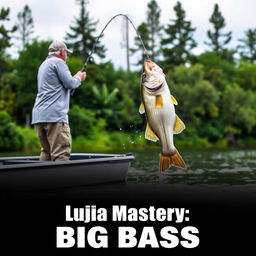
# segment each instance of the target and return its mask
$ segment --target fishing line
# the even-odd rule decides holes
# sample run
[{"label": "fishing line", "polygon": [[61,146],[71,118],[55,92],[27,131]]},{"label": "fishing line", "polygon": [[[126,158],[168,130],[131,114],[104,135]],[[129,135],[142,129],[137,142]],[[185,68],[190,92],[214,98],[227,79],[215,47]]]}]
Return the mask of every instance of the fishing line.
[{"label": "fishing line", "polygon": [[103,29],[100,34],[97,38],[96,41],[93,46],[90,53],[85,62],[83,69],[80,71],[84,72],[95,50],[95,48],[99,40],[102,36],[104,32],[107,27],[116,17],[121,16],[125,17],[130,23],[133,27],[137,34],[137,35],[141,42],[142,46],[144,50],[144,54],[146,55],[148,59],[150,59],[149,54],[148,56],[147,50],[139,33],[135,26],[128,16],[124,14],[118,14],[114,16],[107,22],[107,23]]}]

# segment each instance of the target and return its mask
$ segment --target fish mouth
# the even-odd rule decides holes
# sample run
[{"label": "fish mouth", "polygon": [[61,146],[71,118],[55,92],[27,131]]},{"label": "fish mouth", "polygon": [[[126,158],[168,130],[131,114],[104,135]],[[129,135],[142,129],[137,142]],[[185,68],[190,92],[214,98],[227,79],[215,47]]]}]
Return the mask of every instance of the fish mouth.
[{"label": "fish mouth", "polygon": [[150,88],[146,86],[145,87],[152,92],[155,92],[161,89],[164,83],[163,83],[158,86],[154,88]]},{"label": "fish mouth", "polygon": [[147,60],[144,62],[144,66],[145,70],[151,72],[155,66],[154,62],[150,61],[151,60]]}]

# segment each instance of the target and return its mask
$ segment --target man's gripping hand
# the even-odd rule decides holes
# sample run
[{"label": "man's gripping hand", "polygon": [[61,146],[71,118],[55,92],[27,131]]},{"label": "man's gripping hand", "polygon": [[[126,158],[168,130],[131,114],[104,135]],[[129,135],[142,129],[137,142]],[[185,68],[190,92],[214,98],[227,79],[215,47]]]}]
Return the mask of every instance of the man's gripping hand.
[{"label": "man's gripping hand", "polygon": [[86,78],[86,72],[83,72],[79,71],[74,75],[74,77],[78,77],[82,80],[80,81],[84,81]]}]

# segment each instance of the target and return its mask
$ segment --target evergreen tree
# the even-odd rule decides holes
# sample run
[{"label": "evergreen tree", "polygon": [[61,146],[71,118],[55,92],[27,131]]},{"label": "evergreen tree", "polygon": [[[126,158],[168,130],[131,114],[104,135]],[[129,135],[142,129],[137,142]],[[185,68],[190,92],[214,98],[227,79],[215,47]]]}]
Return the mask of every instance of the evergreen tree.
[{"label": "evergreen tree", "polygon": [[212,31],[208,30],[207,33],[208,38],[209,36],[210,42],[206,42],[204,43],[211,47],[214,52],[219,53],[226,53],[224,52],[228,50],[225,47],[230,41],[232,38],[232,33],[231,31],[227,33],[223,34],[221,32],[222,29],[226,26],[224,17],[223,17],[221,12],[220,12],[218,4],[215,4],[213,13],[209,20],[213,25],[214,26],[214,30]]},{"label": "evergreen tree", "polygon": [[179,0],[175,6],[174,5],[174,10],[176,15],[176,19],[172,20],[172,24],[169,24],[165,30],[167,37],[161,40],[161,44],[166,47],[162,49],[164,57],[163,63],[166,68],[175,66],[186,63],[190,61],[192,57],[191,50],[196,47],[196,43],[192,37],[195,30],[195,28],[192,28],[190,21],[186,21],[185,18],[186,14]]},{"label": "evergreen tree", "polygon": [[245,32],[246,37],[242,39],[238,40],[244,44],[238,46],[238,49],[241,49],[240,53],[241,59],[248,61],[253,64],[256,60],[256,29],[249,29],[249,30]]},{"label": "evergreen tree", "polygon": [[7,48],[11,46],[11,41],[10,43],[11,37],[11,35],[9,35],[17,30],[17,28],[18,27],[14,26],[9,30],[5,28],[3,23],[6,21],[9,21],[9,18],[8,18],[10,10],[9,8],[1,8],[0,13],[0,20],[2,24],[1,23],[0,30],[0,75],[7,70],[8,70],[8,65],[6,61],[5,51],[6,49]]},{"label": "evergreen tree", "polygon": [[[138,36],[137,35],[134,39],[135,43],[134,43],[136,47],[135,48],[131,48],[130,51],[132,55],[138,52],[139,52],[139,57],[138,62],[134,65],[141,66],[142,66],[144,62],[144,61],[147,57],[145,54],[142,44]],[[149,49],[149,44],[150,38],[147,24],[144,22],[138,26],[137,30],[141,37],[143,41],[144,45],[146,49]]]},{"label": "evergreen tree", "polygon": [[19,12],[17,17],[18,17],[17,25],[20,36],[16,37],[21,40],[22,44],[22,50],[26,49],[25,48],[26,43],[28,43],[30,38],[30,35],[34,32],[33,30],[34,26],[33,21],[31,10],[28,5],[25,5],[22,12]]},{"label": "evergreen tree", "polygon": [[160,38],[161,34],[162,27],[160,24],[160,17],[161,11],[156,1],[155,0],[151,0],[148,4],[147,17],[147,22],[149,37],[149,45],[148,49],[149,53],[150,56],[153,61],[157,61],[157,58],[160,54],[160,49],[158,45],[158,39]]},{"label": "evergreen tree", "polygon": [[[86,4],[88,4],[89,3],[85,0],[76,0],[78,4],[79,4],[81,8],[79,17],[75,19],[74,25],[71,25],[70,28],[71,32],[66,34],[66,39],[70,45],[70,46],[73,50],[74,56],[80,57],[85,61],[89,55],[90,52],[93,47],[94,43],[96,42],[96,38],[92,35],[96,30],[96,26],[98,22],[92,21],[92,19],[90,19],[89,14],[86,9]],[[105,50],[104,46],[100,45],[100,43],[98,43],[95,48],[95,52],[93,52],[101,58],[105,57],[104,52],[105,54]]]},{"label": "evergreen tree", "polygon": [[[3,23],[0,27],[0,54],[4,54],[3,53],[6,48],[11,46],[10,40],[11,38],[10,33],[16,32],[17,28],[16,26],[13,26],[11,30],[7,30],[4,26]],[[9,8],[2,8],[0,11],[0,22],[9,21],[9,18],[8,18],[10,10]]]}]

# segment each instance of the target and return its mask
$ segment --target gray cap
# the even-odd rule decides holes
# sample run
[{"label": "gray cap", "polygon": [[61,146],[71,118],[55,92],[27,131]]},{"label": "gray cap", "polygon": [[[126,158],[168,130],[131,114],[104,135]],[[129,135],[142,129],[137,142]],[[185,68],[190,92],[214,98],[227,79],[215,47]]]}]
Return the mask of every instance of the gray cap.
[{"label": "gray cap", "polygon": [[55,52],[59,51],[63,49],[67,51],[68,53],[72,53],[73,52],[69,49],[67,47],[65,43],[60,41],[56,41],[52,42],[48,49],[50,53],[51,52]]}]

